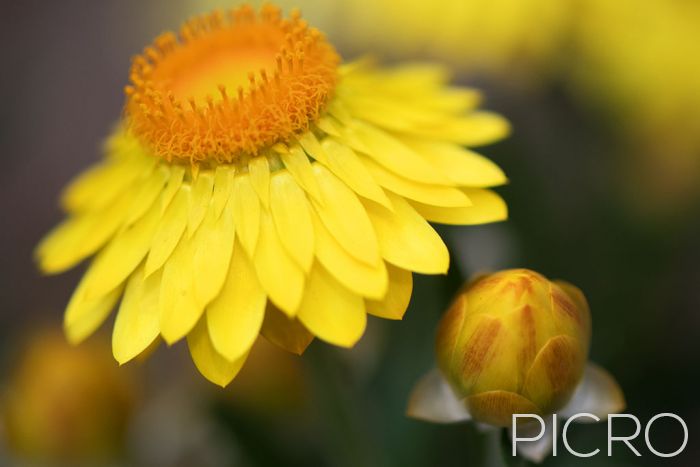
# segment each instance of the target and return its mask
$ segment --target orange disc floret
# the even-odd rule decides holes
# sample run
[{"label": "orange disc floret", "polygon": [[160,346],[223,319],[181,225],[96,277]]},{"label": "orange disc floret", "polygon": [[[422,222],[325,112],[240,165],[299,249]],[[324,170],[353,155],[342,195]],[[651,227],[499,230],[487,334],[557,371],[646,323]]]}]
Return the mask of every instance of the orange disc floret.
[{"label": "orange disc floret", "polygon": [[197,163],[207,161],[232,163],[247,155],[256,155],[264,148],[289,138],[307,129],[318,116],[333,92],[337,79],[338,54],[319,31],[309,27],[296,10],[285,20],[277,7],[267,5],[258,13],[248,6],[195,18],[184,24],[178,35],[169,32],[161,35],[140,55],[134,58],[130,75],[131,84],[125,90],[127,98],[125,112],[130,130],[158,156],[170,161]]}]

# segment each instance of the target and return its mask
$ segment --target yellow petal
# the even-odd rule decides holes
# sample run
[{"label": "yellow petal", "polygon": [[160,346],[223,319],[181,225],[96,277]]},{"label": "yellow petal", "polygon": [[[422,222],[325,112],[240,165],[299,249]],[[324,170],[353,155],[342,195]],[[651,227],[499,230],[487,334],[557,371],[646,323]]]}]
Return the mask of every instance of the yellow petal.
[{"label": "yellow petal", "polygon": [[431,163],[440,168],[449,180],[457,185],[473,187],[486,187],[502,185],[507,182],[507,178],[501,169],[493,162],[477,153],[461,147],[455,144],[419,139],[404,141],[413,149],[424,157]]},{"label": "yellow petal", "polygon": [[314,248],[314,233],[310,215],[310,207],[307,199],[303,191],[289,173],[285,171],[280,171],[272,177],[270,188],[270,199],[271,212],[276,228],[278,236],[289,254],[305,272],[309,272],[313,260]]},{"label": "yellow petal", "polygon": [[193,283],[195,298],[201,306],[205,306],[219,294],[226,278],[234,245],[235,231],[232,204],[227,204],[224,209],[222,216],[218,218],[214,207],[210,206],[204,220],[192,240],[194,249],[193,266],[194,270]]},{"label": "yellow petal", "polygon": [[74,181],[70,183],[62,196],[62,205],[70,212],[77,212],[92,211],[102,209],[111,204],[122,194],[126,192],[137,179],[150,173],[157,161],[153,158],[144,159],[138,158],[128,158],[130,159],[111,162],[107,162],[90,169],[82,174]]},{"label": "yellow petal", "polygon": [[124,281],[136,268],[147,254],[160,219],[160,210],[158,206],[153,206],[143,218],[117,235],[97,257],[92,267],[94,271],[89,282],[86,286],[86,297],[92,297],[102,296]]},{"label": "yellow petal", "polygon": [[212,205],[216,217],[218,218],[221,214],[233,191],[233,184],[235,173],[235,166],[221,165],[216,168],[214,176],[214,185],[212,197]]},{"label": "yellow petal", "polygon": [[367,155],[386,168],[408,179],[424,183],[445,184],[445,176],[437,169],[399,140],[388,133],[369,125],[358,125],[353,130],[354,135],[361,141],[366,149]]},{"label": "yellow petal", "polygon": [[289,152],[281,154],[280,156],[286,168],[291,174],[297,182],[311,197],[317,201],[321,199],[319,187],[317,182],[313,173],[312,167],[307,155],[299,145],[294,145],[289,148]]},{"label": "yellow petal", "polygon": [[482,100],[482,96],[479,90],[469,88],[455,87],[447,87],[442,84],[432,92],[424,94],[413,94],[409,102],[413,105],[440,111],[452,115],[462,114],[476,109]]},{"label": "yellow petal", "polygon": [[86,285],[90,280],[92,265],[85,274],[83,278],[71,297],[64,316],[64,327],[68,340],[74,344],[78,344],[93,333],[105,320],[116,304],[124,289],[121,284],[106,294],[101,296],[97,296],[92,298],[87,298],[85,294]]},{"label": "yellow petal", "polygon": [[122,224],[128,213],[133,198],[128,194],[118,198],[115,203],[102,211],[91,212],[65,221],[48,234],[40,243],[36,251],[36,255],[43,272],[51,274],[63,272],[97,251],[118,229]]},{"label": "yellow petal", "polygon": [[312,218],[314,229],[316,233],[316,254],[320,262],[339,282],[350,290],[362,296],[377,299],[384,297],[388,284],[388,276],[384,261],[379,261],[373,266],[356,259],[344,250],[327,230],[314,211]]},{"label": "yellow petal", "polygon": [[415,135],[443,141],[447,141],[467,146],[477,146],[489,144],[499,140],[507,136],[510,130],[510,126],[506,119],[497,114],[483,111],[474,112],[464,117],[453,119],[443,124],[428,127],[426,126],[415,129],[414,133]]},{"label": "yellow petal", "polygon": [[487,223],[501,221],[507,219],[508,214],[507,205],[499,195],[492,191],[483,189],[473,188],[474,189],[463,189],[474,205],[467,207],[458,207],[454,208],[433,206],[415,202],[411,203],[417,212],[426,219],[432,222],[444,224],[463,225],[470,225]]},{"label": "yellow petal", "polygon": [[392,68],[376,69],[366,69],[363,73],[359,73],[351,75],[352,78],[364,79],[371,85],[379,85],[390,91],[399,92],[409,94],[417,89],[436,88],[443,87],[448,80],[450,75],[449,71],[446,67],[434,64],[412,62],[408,62]]},{"label": "yellow petal", "polygon": [[269,195],[270,173],[269,163],[267,157],[261,156],[252,159],[248,165],[249,173],[249,177],[252,185],[259,197],[263,206],[267,208],[269,207]]},{"label": "yellow petal", "polygon": [[205,215],[213,193],[214,176],[212,172],[208,171],[201,171],[193,182],[190,203],[189,215],[187,228],[189,238],[193,235],[203,220]]},{"label": "yellow petal", "polygon": [[389,279],[389,285],[385,296],[380,300],[366,300],[366,309],[368,313],[382,318],[400,320],[403,316],[410,302],[413,284],[411,272],[389,264],[387,267]]},{"label": "yellow petal", "polygon": [[222,387],[226,386],[233,380],[240,370],[248,356],[247,352],[234,361],[230,361],[226,359],[216,351],[209,336],[206,324],[203,318],[188,335],[187,338],[188,345],[193,361],[200,372],[206,379]]},{"label": "yellow petal", "polygon": [[376,202],[391,210],[392,208],[383,190],[376,182],[365,166],[364,166],[355,152],[347,146],[331,138],[327,138],[321,143],[327,155],[326,165],[338,178],[344,182],[354,191],[358,194]]},{"label": "yellow petal", "polygon": [[337,137],[342,136],[337,126],[337,122],[335,122],[333,118],[328,115],[321,117],[316,121],[316,125],[319,129],[328,134]]},{"label": "yellow petal", "polygon": [[466,403],[469,411],[474,419],[496,427],[509,427],[512,423],[512,414],[535,414],[542,413],[541,409],[526,398],[516,393],[505,390],[487,390],[476,394],[466,398]]},{"label": "yellow petal", "polygon": [[290,316],[295,315],[301,300],[304,284],[304,273],[300,266],[296,264],[284,248],[274,226],[271,214],[263,209],[260,218],[260,233],[253,261],[260,281],[270,300],[283,311]]},{"label": "yellow petal", "polygon": [[379,249],[376,236],[365,210],[355,194],[341,181],[320,164],[314,164],[313,169],[320,188],[324,204],[313,203],[313,207],[328,230],[343,248],[351,255],[361,261],[373,265],[380,261]]},{"label": "yellow petal", "polygon": [[298,139],[299,143],[307,154],[316,160],[325,163],[327,160],[327,156],[319,141],[313,133],[314,132],[307,131],[301,135]]},{"label": "yellow petal", "polygon": [[183,236],[170,257],[164,266],[159,298],[159,323],[162,337],[168,344],[172,344],[180,339],[190,332],[203,313],[204,306],[196,300],[194,289],[194,276],[196,272],[193,267],[195,246],[194,241]]},{"label": "yellow petal", "polygon": [[338,120],[342,124],[339,126],[350,126],[356,121],[349,112],[347,108],[341,99],[335,99],[330,101],[327,108],[328,114]]},{"label": "yellow petal", "polygon": [[323,267],[316,263],[310,273],[302,302],[299,308],[298,317],[300,321],[312,334],[329,343],[344,347],[351,347],[360,339],[366,326],[366,317],[363,298],[345,288],[332,277]]},{"label": "yellow petal", "polygon": [[278,155],[287,154],[289,153],[289,148],[288,144],[281,142],[277,142],[279,143],[276,143],[271,146],[271,150],[275,152],[274,153]]},{"label": "yellow petal", "polygon": [[[61,205],[69,212],[78,212],[90,209],[90,202],[94,199],[95,195],[105,188],[105,181],[110,180],[117,180],[112,174],[120,169],[119,165],[113,162],[102,162],[91,167],[81,173],[71,181],[64,191],[61,197]],[[121,191],[126,189],[131,181],[137,177],[136,172],[130,180],[126,180],[120,179],[118,184],[111,184],[110,189],[116,192]]]},{"label": "yellow petal", "polygon": [[161,213],[163,213],[168,207],[178,192],[183,183],[185,168],[179,165],[170,165],[170,174],[167,186],[164,188],[161,198]]},{"label": "yellow petal", "polygon": [[115,358],[121,365],[139,355],[149,347],[159,335],[159,317],[158,302],[161,283],[161,272],[157,273],[145,278],[143,268],[139,268],[129,279],[115,320],[112,337],[112,350]]},{"label": "yellow petal", "polygon": [[550,338],[540,349],[526,373],[521,389],[523,395],[541,409],[542,413],[551,413],[563,407],[571,397],[581,378],[587,356],[582,352],[580,346],[573,337],[566,335],[561,335]]},{"label": "yellow petal", "polygon": [[[98,220],[94,215],[84,215],[77,218],[71,218],[64,221],[47,234],[40,242],[35,252],[35,256],[42,271],[47,274],[56,274],[64,271],[72,267],[87,257],[106,241],[106,236],[98,233],[99,245],[94,236],[92,244],[86,247],[84,240],[88,238]],[[116,230],[117,226],[113,219],[112,225],[109,226],[111,231]],[[107,229],[103,229],[102,233],[107,233]]]},{"label": "yellow petal", "polygon": [[163,166],[159,166],[147,179],[141,181],[139,188],[135,190],[134,200],[129,210],[129,213],[125,221],[125,225],[130,225],[142,217],[154,203],[158,197],[163,192],[170,175],[168,169]]},{"label": "yellow petal", "polygon": [[253,189],[249,177],[246,175],[235,177],[232,198],[234,220],[238,238],[248,255],[252,257],[255,251],[259,235],[260,217],[260,203],[258,197]]},{"label": "yellow petal", "polygon": [[208,307],[206,313],[209,332],[213,344],[218,353],[231,362],[250,350],[257,337],[263,322],[265,312],[266,296],[257,278],[255,271],[240,244],[236,243],[225,283],[220,293]]},{"label": "yellow petal", "polygon": [[143,363],[151,357],[162,344],[162,340],[158,335],[150,345],[134,358],[135,361],[139,363]]},{"label": "yellow petal", "polygon": [[397,175],[377,164],[368,158],[364,158],[363,162],[378,183],[389,190],[404,197],[425,203],[452,207],[457,206],[461,207],[471,205],[471,201],[463,192],[456,188],[447,186],[433,185],[425,184],[409,180]]},{"label": "yellow petal", "polygon": [[356,117],[388,130],[400,132],[405,131],[411,133],[414,128],[428,124],[435,124],[446,121],[451,116],[440,109],[436,109],[429,106],[421,105],[423,103],[414,99],[400,99],[394,96],[386,97],[373,95],[354,95],[344,101],[351,114]]},{"label": "yellow petal", "polygon": [[164,212],[152,240],[148,256],[145,267],[145,275],[149,276],[161,267],[170,256],[181,238],[186,226],[189,212],[191,189],[190,185],[182,185],[167,208]]},{"label": "yellow petal", "polygon": [[268,341],[289,352],[301,355],[312,341],[314,337],[298,320],[289,317],[268,303],[266,310],[261,333]]},{"label": "yellow petal", "polygon": [[376,231],[383,257],[389,262],[401,268],[425,274],[439,274],[447,272],[449,265],[449,252],[439,236],[427,222],[402,198],[389,192],[387,194],[394,207],[394,212],[389,211],[375,204],[364,203]]}]

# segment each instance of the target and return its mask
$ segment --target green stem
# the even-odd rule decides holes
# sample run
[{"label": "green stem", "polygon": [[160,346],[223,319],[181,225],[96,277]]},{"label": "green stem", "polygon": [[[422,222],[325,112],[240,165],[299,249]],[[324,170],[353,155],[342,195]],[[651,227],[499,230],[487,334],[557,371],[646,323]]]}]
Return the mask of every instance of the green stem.
[{"label": "green stem", "polygon": [[327,449],[327,454],[332,454],[331,464],[335,466],[348,467],[366,466],[371,467],[384,465],[379,458],[374,441],[370,436],[370,430],[362,423],[361,416],[362,411],[358,410],[359,402],[353,398],[352,383],[348,377],[349,372],[345,364],[333,349],[312,346],[304,355],[307,367],[310,371],[314,399],[313,404],[318,408],[321,425],[325,432],[325,436],[332,449]]},{"label": "green stem", "polygon": [[494,429],[484,433],[484,447],[485,457],[483,465],[486,467],[527,467],[532,464],[526,459],[520,456],[512,457],[512,447],[509,442],[504,442],[503,429]]},{"label": "green stem", "polygon": [[483,465],[486,467],[507,467],[507,463],[504,458],[502,442],[502,430],[498,429],[493,429],[486,432],[483,437],[484,449],[485,457]]}]

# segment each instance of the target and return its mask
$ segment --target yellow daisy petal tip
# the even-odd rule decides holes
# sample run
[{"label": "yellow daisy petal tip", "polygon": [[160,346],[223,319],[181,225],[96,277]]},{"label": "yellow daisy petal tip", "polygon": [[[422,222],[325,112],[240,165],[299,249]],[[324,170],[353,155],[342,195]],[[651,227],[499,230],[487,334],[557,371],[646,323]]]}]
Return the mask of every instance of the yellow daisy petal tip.
[{"label": "yellow daisy petal tip", "polygon": [[201,320],[187,336],[187,341],[191,356],[195,365],[200,372],[207,380],[224,388],[233,380],[240,370],[248,357],[248,351],[243,355],[234,361],[229,361],[216,351],[212,343],[205,320]]},{"label": "yellow daisy petal tip", "polygon": [[161,330],[160,336],[168,347],[171,347],[179,342],[184,336],[180,335],[180,334],[173,331],[167,331]]},{"label": "yellow daisy petal tip", "polygon": [[114,324],[112,335],[112,352],[116,360],[121,364],[125,363],[143,354],[150,354],[158,344],[159,324],[159,295],[162,276],[160,271],[151,276],[145,277],[145,271],[142,266],[130,277],[119,307]]},{"label": "yellow daisy petal tip", "polygon": [[353,337],[345,341],[340,341],[336,340],[333,342],[328,342],[330,343],[336,345],[340,347],[349,349],[352,348],[360,341],[364,334],[364,328],[361,334]]},{"label": "yellow daisy petal tip", "polygon": [[112,351],[112,355],[115,360],[120,367],[132,360],[136,355],[129,355],[118,349],[114,346],[114,342],[113,340]]},{"label": "yellow daisy petal tip", "polygon": [[352,347],[363,336],[367,321],[364,302],[361,297],[342,286],[333,276],[320,265],[315,265],[310,274],[305,294],[299,309],[298,316],[301,323],[317,337],[329,343],[343,347]]},{"label": "yellow daisy petal tip", "polygon": [[72,345],[76,346],[80,344],[88,338],[84,333],[74,331],[72,327],[68,325],[64,325],[64,333],[68,342]]},{"label": "yellow daisy petal tip", "polygon": [[366,300],[365,305],[368,313],[381,318],[401,321],[410,303],[413,287],[413,277],[411,272],[394,266],[389,265],[387,268],[388,276],[388,284],[386,294],[379,300]]}]

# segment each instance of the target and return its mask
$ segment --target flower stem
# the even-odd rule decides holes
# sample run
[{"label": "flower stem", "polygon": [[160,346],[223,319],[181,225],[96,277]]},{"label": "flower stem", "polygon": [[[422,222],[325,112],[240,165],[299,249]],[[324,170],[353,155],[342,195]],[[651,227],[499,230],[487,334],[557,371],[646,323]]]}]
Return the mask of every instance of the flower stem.
[{"label": "flower stem", "polygon": [[386,464],[378,453],[374,441],[369,435],[370,430],[363,423],[361,417],[362,411],[357,408],[360,402],[355,399],[351,390],[352,381],[348,381],[348,372],[345,364],[333,349],[328,349],[313,345],[305,354],[305,361],[310,372],[312,384],[313,404],[319,413],[320,423],[330,448],[325,454],[331,457],[330,464],[335,466],[346,467],[364,466],[369,467],[382,467]]},{"label": "flower stem", "polygon": [[486,467],[527,467],[531,465],[528,460],[520,456],[511,456],[511,444],[504,441],[503,430],[494,428],[485,432],[483,437],[485,458],[483,465]]}]

